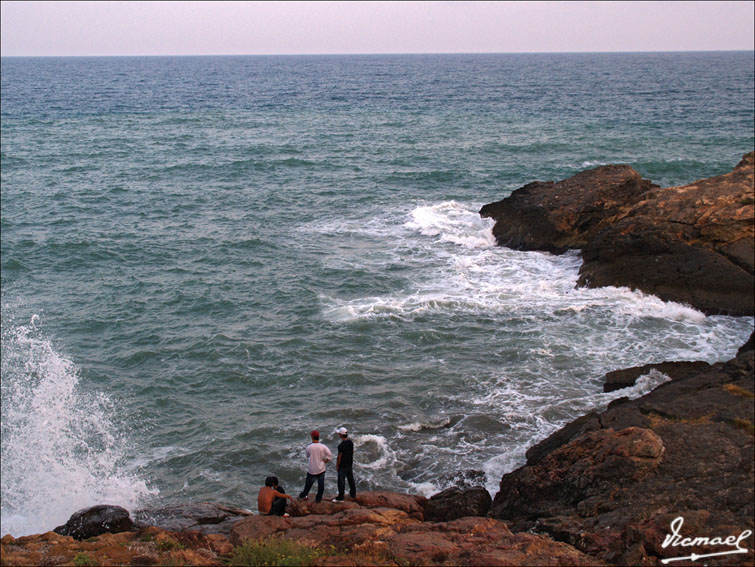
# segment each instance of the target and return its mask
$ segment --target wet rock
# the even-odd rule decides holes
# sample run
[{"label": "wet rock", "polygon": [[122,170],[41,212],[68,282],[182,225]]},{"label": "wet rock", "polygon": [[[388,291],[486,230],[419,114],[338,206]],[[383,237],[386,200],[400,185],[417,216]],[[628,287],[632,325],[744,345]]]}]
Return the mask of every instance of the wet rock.
[{"label": "wet rock", "polygon": [[639,202],[648,191],[658,187],[640,176],[634,169],[626,165],[607,165],[594,169],[583,171],[568,179],[556,183],[536,181],[516,190],[506,199],[483,206],[480,211],[481,216],[493,218],[496,222],[492,231],[499,245],[522,250],[540,250],[563,254],[567,249],[582,248],[601,227],[610,222],[627,206]]},{"label": "wet rock", "polygon": [[[753,529],[755,476],[753,431],[755,368],[752,350],[746,350],[728,362],[702,366],[700,372],[686,372],[643,397],[611,405],[606,411],[573,422],[560,437],[550,437],[524,467],[503,476],[489,515],[507,521],[513,530],[545,533],[603,561],[626,565],[655,565],[664,558],[681,555],[678,550],[664,549],[661,544],[671,529],[670,524],[678,515],[690,520],[687,534],[705,537],[725,536]],[[737,556],[709,559],[709,565],[745,565],[748,559]]]},{"label": "wet rock", "polygon": [[449,521],[468,516],[486,516],[493,500],[485,487],[475,487],[462,490],[452,487],[432,496],[424,505],[424,521]]},{"label": "wet rock", "polygon": [[753,355],[753,351],[755,348],[755,331],[752,332],[747,342],[738,349],[737,356],[744,354],[749,352],[752,359]]},{"label": "wet rock", "polygon": [[75,512],[63,526],[56,527],[53,531],[59,535],[70,536],[78,540],[94,537],[108,532],[113,533],[128,531],[134,529],[134,524],[131,519],[128,511],[121,507],[109,505],[97,505]]},{"label": "wet rock", "polygon": [[600,423],[598,414],[592,412],[580,417],[540,442],[534,445],[526,451],[527,465],[533,465],[538,464],[543,458],[554,450],[567,443],[586,432],[600,429]]},{"label": "wet rock", "polygon": [[635,385],[636,381],[639,377],[647,374],[652,370],[656,370],[668,376],[672,379],[681,379],[692,376],[709,367],[708,363],[701,361],[689,362],[684,361],[680,362],[666,362],[654,364],[648,364],[640,366],[608,372],[605,376],[603,390],[605,392],[609,392]]},{"label": "wet rock", "polygon": [[561,182],[534,182],[514,191],[507,199],[483,206],[479,214],[496,220],[493,232],[499,245],[525,250],[540,250],[560,253],[570,249],[581,249],[583,258],[578,286],[627,286],[669,300],[688,304],[708,314],[752,315],[755,311],[754,281],[755,233],[755,210],[752,199],[755,176],[755,152],[751,152],[729,173],[679,187],[661,188],[643,179],[628,165],[611,165],[585,171]]},{"label": "wet rock", "polygon": [[409,517],[420,520],[424,520],[423,509],[426,498],[416,495],[403,494],[383,491],[358,492],[355,502],[363,507],[372,508],[376,508],[380,507],[391,508],[403,511],[407,513]]},{"label": "wet rock", "polygon": [[227,536],[235,522],[253,514],[251,511],[222,504],[204,502],[202,503],[192,503],[156,508],[147,508],[139,510],[134,513],[134,522],[137,527],[155,526],[164,529],[178,532],[192,530],[207,534],[223,534]]}]

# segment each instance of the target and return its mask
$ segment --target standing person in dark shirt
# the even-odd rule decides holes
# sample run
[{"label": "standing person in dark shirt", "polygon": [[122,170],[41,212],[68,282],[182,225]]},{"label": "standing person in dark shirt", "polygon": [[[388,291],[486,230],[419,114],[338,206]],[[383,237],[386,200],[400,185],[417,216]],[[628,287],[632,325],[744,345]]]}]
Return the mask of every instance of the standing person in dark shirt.
[{"label": "standing person in dark shirt", "polygon": [[354,448],[353,443],[348,437],[348,432],[345,427],[341,427],[337,432],[342,440],[338,447],[337,466],[337,477],[338,495],[332,502],[343,502],[345,494],[345,483],[348,479],[351,500],[356,497],[356,488],[353,473],[353,452]]}]

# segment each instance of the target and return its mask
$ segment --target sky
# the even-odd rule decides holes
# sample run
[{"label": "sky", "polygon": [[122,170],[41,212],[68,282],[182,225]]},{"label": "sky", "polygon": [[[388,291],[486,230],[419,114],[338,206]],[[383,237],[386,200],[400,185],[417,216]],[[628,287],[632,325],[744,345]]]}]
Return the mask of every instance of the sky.
[{"label": "sky", "polygon": [[672,51],[749,50],[755,49],[755,1],[734,2],[640,2],[410,2],[180,2],[58,2],[4,1],[0,3],[0,53],[4,56],[179,55],[458,53]]}]

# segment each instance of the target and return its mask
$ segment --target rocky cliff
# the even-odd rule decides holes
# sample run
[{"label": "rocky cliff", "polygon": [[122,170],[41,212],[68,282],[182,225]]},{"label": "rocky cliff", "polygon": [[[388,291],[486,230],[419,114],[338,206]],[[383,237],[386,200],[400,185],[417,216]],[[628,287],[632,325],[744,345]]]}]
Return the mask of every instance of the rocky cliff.
[{"label": "rocky cliff", "polygon": [[625,286],[658,296],[662,299],[686,303],[708,314],[752,315],[755,311],[753,268],[755,257],[755,191],[755,152],[751,152],[729,173],[678,187],[659,188],[627,165],[609,165],[586,171],[559,182],[533,182],[515,191],[504,200],[483,206],[479,214],[496,220],[493,231],[499,245],[525,250],[539,250],[561,253],[569,249],[582,249],[583,260],[578,286]]},{"label": "rocky cliff", "polygon": [[[585,415],[527,451],[528,464],[502,478],[490,515],[506,521],[513,530],[546,533],[598,559],[621,565],[657,565],[664,559],[688,555],[683,548],[662,545],[675,519],[682,516],[685,536],[724,537],[754,530],[755,502],[753,491],[755,480],[753,445],[754,354],[751,340],[733,360],[679,373],[677,377],[637,400],[617,399],[603,413]],[[708,565],[752,565],[752,553],[709,558]],[[727,550],[721,545],[708,549],[711,553]],[[754,540],[750,536],[746,544],[752,549]],[[698,554],[706,553],[700,546],[693,551]]]}]

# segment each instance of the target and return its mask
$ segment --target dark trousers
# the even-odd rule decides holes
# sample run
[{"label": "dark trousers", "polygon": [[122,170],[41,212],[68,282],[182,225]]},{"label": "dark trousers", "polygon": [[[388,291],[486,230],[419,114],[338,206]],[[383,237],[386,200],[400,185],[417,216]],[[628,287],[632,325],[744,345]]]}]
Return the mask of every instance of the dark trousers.
[{"label": "dark trousers", "polygon": [[272,503],[269,515],[283,516],[286,510],[286,498],[275,498]]},{"label": "dark trousers", "polygon": [[347,467],[342,467],[338,469],[338,479],[337,477],[338,495],[336,499],[343,500],[345,495],[345,488],[346,480],[348,480],[350,495],[352,499],[356,497],[356,488],[353,473],[353,469],[352,465]]},{"label": "dark trousers", "polygon": [[324,472],[317,475],[313,475],[309,473],[307,473],[304,490],[300,493],[299,497],[303,498],[307,496],[316,479],[318,484],[318,489],[315,501],[319,503],[322,499],[324,491],[324,477],[325,473]]}]

